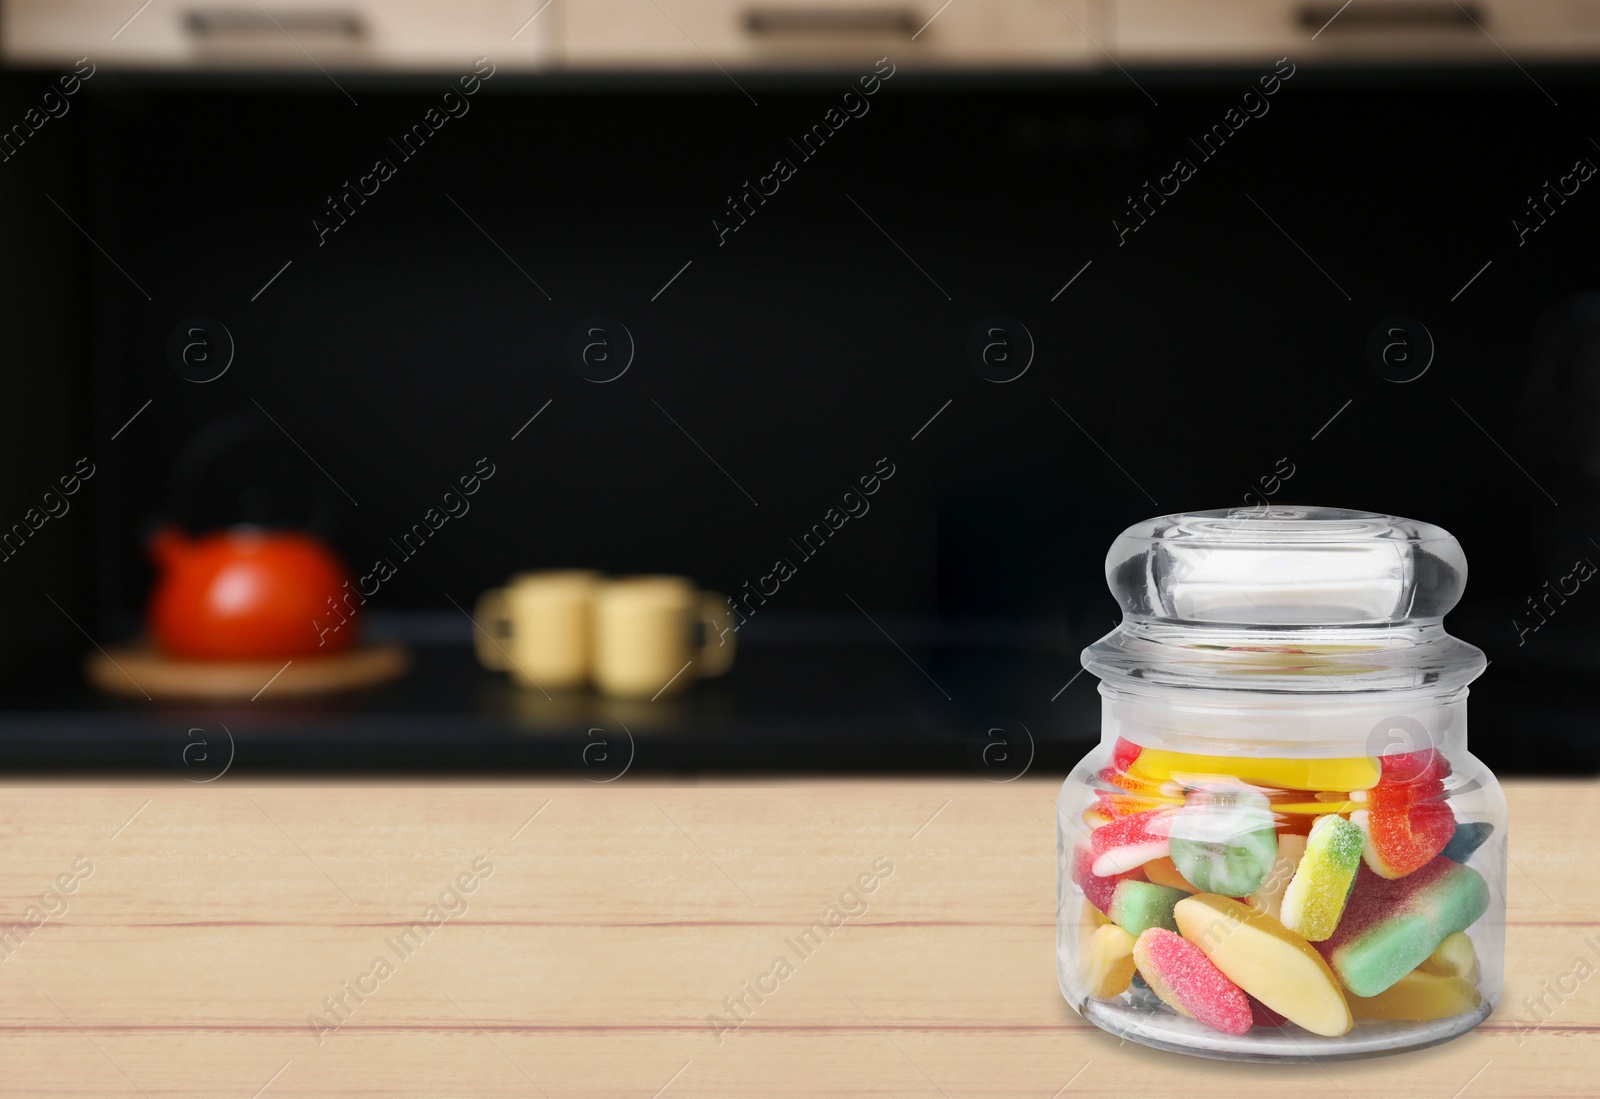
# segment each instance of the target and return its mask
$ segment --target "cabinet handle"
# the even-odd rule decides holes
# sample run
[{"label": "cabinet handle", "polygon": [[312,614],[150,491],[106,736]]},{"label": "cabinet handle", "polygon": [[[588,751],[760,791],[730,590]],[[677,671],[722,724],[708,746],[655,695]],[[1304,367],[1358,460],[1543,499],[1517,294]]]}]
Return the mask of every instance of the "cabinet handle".
[{"label": "cabinet handle", "polygon": [[1315,31],[1325,28],[1331,33],[1382,30],[1474,30],[1489,21],[1480,4],[1471,3],[1420,1],[1370,4],[1352,4],[1342,15],[1339,2],[1303,4],[1298,10],[1298,22],[1303,28]]},{"label": "cabinet handle", "polygon": [[182,22],[191,37],[211,41],[230,39],[254,40],[263,35],[301,35],[358,40],[364,36],[365,28],[359,12],[347,10],[282,10],[270,14],[264,9],[205,8],[188,10]]},{"label": "cabinet handle", "polygon": [[747,9],[742,17],[745,30],[753,36],[776,37],[792,35],[892,35],[909,37],[920,28],[917,11],[908,7],[889,6],[873,8],[760,7]]}]

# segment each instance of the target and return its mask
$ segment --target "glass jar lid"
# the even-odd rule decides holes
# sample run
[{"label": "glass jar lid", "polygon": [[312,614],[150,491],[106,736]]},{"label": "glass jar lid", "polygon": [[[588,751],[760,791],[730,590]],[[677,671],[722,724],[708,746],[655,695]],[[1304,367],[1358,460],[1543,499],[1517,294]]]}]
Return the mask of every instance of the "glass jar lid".
[{"label": "glass jar lid", "polygon": [[1083,653],[1083,665],[1105,680],[1132,679],[1179,686],[1299,692],[1429,689],[1444,691],[1462,688],[1487,664],[1480,650],[1446,634],[1441,620],[1460,598],[1468,571],[1458,540],[1436,525],[1383,514],[1312,506],[1276,505],[1169,515],[1135,524],[1116,539],[1106,559],[1106,577],[1125,614],[1121,625]]}]

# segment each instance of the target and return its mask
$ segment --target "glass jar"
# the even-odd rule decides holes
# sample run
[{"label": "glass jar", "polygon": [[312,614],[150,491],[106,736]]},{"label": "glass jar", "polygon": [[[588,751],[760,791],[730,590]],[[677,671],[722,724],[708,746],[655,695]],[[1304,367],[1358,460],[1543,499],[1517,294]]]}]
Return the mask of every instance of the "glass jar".
[{"label": "glass jar", "polygon": [[1101,679],[1102,741],[1065,780],[1058,801],[1058,977],[1065,997],[1085,1018],[1111,1033],[1151,1046],[1217,1058],[1270,1061],[1316,1060],[1427,1047],[1465,1032],[1489,1015],[1502,993],[1506,810],[1499,784],[1466,747],[1468,685],[1487,665],[1481,650],[1447,635],[1441,622],[1465,587],[1466,563],[1457,540],[1437,526],[1391,516],[1326,508],[1273,506],[1166,516],[1138,524],[1119,536],[1107,556],[1107,579],[1125,614],[1121,625],[1083,652],[1082,665]]}]

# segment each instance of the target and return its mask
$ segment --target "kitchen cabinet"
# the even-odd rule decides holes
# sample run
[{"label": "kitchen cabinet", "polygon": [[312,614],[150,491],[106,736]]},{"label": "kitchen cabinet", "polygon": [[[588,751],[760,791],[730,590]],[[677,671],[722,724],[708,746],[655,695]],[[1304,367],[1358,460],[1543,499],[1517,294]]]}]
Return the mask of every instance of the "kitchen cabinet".
[{"label": "kitchen cabinet", "polygon": [[463,6],[414,0],[274,0],[266,5],[153,0],[143,8],[129,0],[8,0],[0,9],[6,62],[51,67],[86,55],[97,64],[132,68],[449,70],[484,55],[502,67],[544,69],[564,64],[579,68],[852,67],[888,55],[898,64],[1080,66],[1101,55],[1090,42],[1097,0],[953,0],[942,7],[934,0],[658,0],[490,0]]},{"label": "kitchen cabinet", "polygon": [[476,0],[469,4],[445,4],[420,0],[272,0],[259,6],[247,0],[152,0],[142,8],[136,0],[6,0],[0,7],[0,33],[5,61],[11,65],[58,66],[85,56],[97,66],[128,68],[314,70],[376,69],[470,71],[473,59],[482,56],[509,68],[547,64],[555,54],[554,21],[547,10],[529,23],[541,0]]},{"label": "kitchen cabinet", "polygon": [[1580,0],[1359,0],[1252,0],[1108,0],[1108,37],[1119,59],[1147,63],[1239,62],[1288,56],[1298,63],[1317,61],[1505,61],[1506,53],[1525,61],[1583,58],[1600,51],[1600,5]]},{"label": "kitchen cabinet", "polygon": [[732,68],[815,66],[856,67],[886,55],[899,65],[980,66],[1082,66],[1102,57],[1094,45],[1096,5],[1090,0],[988,0],[984,3],[956,0],[942,7],[936,0],[801,0],[570,0],[563,7],[563,62],[578,68],[621,66],[711,68],[716,65]]},{"label": "kitchen cabinet", "polygon": [[464,6],[413,0],[187,0],[5,0],[0,6],[0,52],[9,64],[50,67],[88,56],[96,65],[152,69],[449,71],[481,56],[511,70],[670,71],[855,69],[886,56],[899,68],[1096,70],[1117,62],[1201,66],[1290,57],[1298,63],[1457,61],[1504,63],[1508,54],[1520,62],[1579,60],[1600,54],[1600,6],[1587,0],[1216,0],[877,0],[489,0]]}]

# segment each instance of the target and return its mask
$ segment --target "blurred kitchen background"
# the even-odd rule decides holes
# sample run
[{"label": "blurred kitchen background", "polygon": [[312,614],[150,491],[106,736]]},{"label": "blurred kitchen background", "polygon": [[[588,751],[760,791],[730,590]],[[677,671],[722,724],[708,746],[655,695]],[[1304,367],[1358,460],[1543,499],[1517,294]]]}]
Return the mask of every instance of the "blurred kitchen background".
[{"label": "blurred kitchen background", "polygon": [[[1600,590],[1576,564],[1600,559],[1600,155],[1600,3],[1583,0],[949,0],[582,0],[227,2],[0,1],[0,386],[0,526],[9,529],[87,458],[71,508],[14,540],[0,569],[0,769],[193,772],[196,754],[233,772],[569,770],[599,780],[622,772],[1063,772],[1098,734],[1098,698],[1076,655],[1118,617],[1101,570],[1113,536],[1147,515],[1273,500],[1387,511],[1443,524],[1464,543],[1472,580],[1449,625],[1493,660],[1472,698],[1472,747],[1500,773],[1593,771],[1600,762]],[[400,564],[357,615],[367,643],[404,644],[410,668],[392,683],[334,695],[226,701],[105,696],[85,683],[84,655],[138,641],[154,576],[147,543],[165,522],[199,533],[244,523],[314,532],[361,575],[381,556]],[[524,690],[474,660],[470,613],[480,593],[529,568],[682,574],[730,596],[762,583],[780,557],[798,567],[741,627],[730,674],[654,702]],[[483,460],[494,475],[410,557],[396,542]],[[860,479],[888,466],[894,473],[808,558],[797,544]],[[228,367],[182,371],[185,334],[198,327]],[[583,355],[596,327],[628,370],[609,382]]]}]

